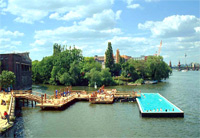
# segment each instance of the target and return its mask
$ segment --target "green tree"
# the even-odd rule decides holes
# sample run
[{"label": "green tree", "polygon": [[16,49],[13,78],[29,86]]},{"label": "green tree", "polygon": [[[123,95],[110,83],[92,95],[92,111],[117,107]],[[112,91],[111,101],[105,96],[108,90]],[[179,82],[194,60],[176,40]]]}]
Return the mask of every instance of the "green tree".
[{"label": "green tree", "polygon": [[124,58],[120,56],[120,61],[118,62],[122,65],[124,62],[125,64],[125,59]]},{"label": "green tree", "polygon": [[58,66],[53,66],[53,68],[51,72],[51,77],[49,83],[54,85],[58,85],[57,84],[59,80],[59,78],[61,74],[57,73],[60,71],[60,67]]},{"label": "green tree", "polygon": [[93,68],[94,68],[99,71],[101,71],[101,64],[99,62],[95,61],[93,57],[84,57],[84,58],[83,62],[80,63],[82,68],[81,72],[85,73],[88,72]]},{"label": "green tree", "polygon": [[[71,47],[68,50],[66,46],[61,47],[60,45],[56,44],[53,45],[53,49],[54,53],[53,56],[46,57],[44,58],[40,61],[33,61],[33,65],[32,70],[33,71],[32,78],[34,83],[49,83],[55,85],[60,84],[60,78],[63,74],[67,72],[70,76],[74,76],[73,78],[75,78],[73,82],[73,84],[77,84],[81,81],[78,79],[80,75],[77,78],[76,74],[75,77],[74,75],[77,70],[75,70],[71,69],[73,65],[75,65],[71,63],[75,62],[79,65],[82,61],[83,59],[82,52],[80,49],[76,49],[75,46],[72,50]],[[79,73],[77,74],[80,74],[80,72],[78,69]],[[66,78],[66,73],[65,76]]]},{"label": "green tree", "polygon": [[114,63],[113,52],[111,42],[108,42],[108,47],[105,53],[106,59],[105,65],[107,69],[108,68],[109,68],[112,75],[113,75]]},{"label": "green tree", "polygon": [[164,62],[162,57],[160,56],[156,57],[158,56],[150,56],[147,58],[147,62],[146,60],[145,65],[147,68],[146,73],[147,71],[146,76],[146,78],[151,80],[155,80],[162,81],[160,80],[165,79],[169,77],[169,75],[172,71],[170,67]]},{"label": "green tree", "polygon": [[1,87],[6,88],[7,88],[14,85],[15,83],[15,81],[16,77],[14,73],[10,71],[3,70],[2,73],[1,75],[0,73],[0,83]]},{"label": "green tree", "polygon": [[74,62],[70,64],[70,68],[69,73],[71,76],[72,80],[72,84],[75,85],[80,84],[80,80],[81,74],[80,75],[81,69],[79,63],[76,61],[74,61]]},{"label": "green tree", "polygon": [[117,63],[115,64],[114,65],[113,72],[114,76],[120,76],[121,68],[121,64]]},{"label": "green tree", "polygon": [[39,62],[40,61],[36,60],[32,62],[32,81],[35,83],[40,83],[44,82],[41,80],[41,76],[39,72],[40,72],[39,69]]},{"label": "green tree", "polygon": [[102,76],[100,71],[98,71],[94,68],[89,71],[91,72],[87,72],[85,77],[89,80],[89,86],[94,86],[95,83],[95,81],[97,86],[102,86]]},{"label": "green tree", "polygon": [[106,68],[101,71],[102,84],[105,85],[109,85],[107,86],[112,85],[114,84],[114,81],[111,75],[111,73],[110,73],[108,68]]},{"label": "green tree", "polygon": [[41,62],[40,61],[38,66],[40,67],[38,67],[39,73],[41,77],[42,82],[45,83],[49,83],[49,79],[51,78],[51,72],[53,68],[53,62],[54,58],[51,56],[49,57],[47,57],[43,58]]},{"label": "green tree", "polygon": [[0,60],[0,62],[0,73],[1,71],[1,66],[2,64]]},{"label": "green tree", "polygon": [[146,61],[144,60],[136,60],[130,59],[129,58],[128,63],[133,65],[137,73],[139,78],[143,78],[144,79],[146,75],[145,76],[146,72],[146,69],[147,71],[145,64]]},{"label": "green tree", "polygon": [[62,48],[61,49],[61,45],[58,45],[56,42],[53,46],[53,54],[54,56],[59,54],[60,53]]},{"label": "green tree", "polygon": [[132,79],[132,81],[134,81],[138,79],[139,77],[136,71],[134,66],[133,65],[133,64],[128,63],[130,62],[125,62],[122,66],[122,74],[124,77],[128,77]]},{"label": "green tree", "polygon": [[70,75],[66,72],[59,78],[60,83],[65,85],[68,86],[72,85],[73,80],[72,79]]}]

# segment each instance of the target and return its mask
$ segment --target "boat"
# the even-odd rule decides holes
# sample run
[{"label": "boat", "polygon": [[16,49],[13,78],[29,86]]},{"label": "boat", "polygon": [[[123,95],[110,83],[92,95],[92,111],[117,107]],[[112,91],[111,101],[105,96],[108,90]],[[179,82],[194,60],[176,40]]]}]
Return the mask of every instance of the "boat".
[{"label": "boat", "polygon": [[97,88],[96,81],[94,87],[96,90]]},{"label": "boat", "polygon": [[183,70],[180,72],[187,72],[189,70]]},{"label": "boat", "polygon": [[159,82],[156,80],[150,80],[148,81],[144,81],[144,84],[157,84]]}]

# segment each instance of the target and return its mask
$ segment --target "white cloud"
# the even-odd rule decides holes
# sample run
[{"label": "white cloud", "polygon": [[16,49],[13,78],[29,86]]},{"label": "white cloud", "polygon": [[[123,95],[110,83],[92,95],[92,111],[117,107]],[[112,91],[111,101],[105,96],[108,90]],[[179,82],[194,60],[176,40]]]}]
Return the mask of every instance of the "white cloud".
[{"label": "white cloud", "polygon": [[95,45],[95,49],[100,49],[107,46],[102,43],[103,42],[110,38],[123,34],[123,33],[120,28],[115,28],[116,23],[116,19],[117,21],[120,17],[120,15],[121,11],[117,11],[116,13],[111,10],[103,10],[102,12],[95,14],[91,17],[89,17],[83,20],[78,22],[74,22],[72,26],[62,26],[54,29],[42,30],[35,31],[35,33],[34,37],[35,41],[33,43],[29,44],[34,47],[32,50],[35,52],[36,50],[34,48],[38,48],[39,49],[43,47],[49,47],[48,50],[52,49],[49,45],[53,45],[53,43],[58,43],[64,45],[76,45],[76,47],[81,48],[87,56],[93,56],[93,54],[95,54],[93,50]]},{"label": "white cloud", "polygon": [[13,32],[9,30],[1,29],[0,30],[0,50],[4,52],[12,51],[17,49],[17,46],[19,46],[23,43],[19,40],[18,39],[18,38],[24,36],[24,33],[22,33],[18,31],[13,31]]},{"label": "white cloud", "polygon": [[117,20],[120,19],[120,16],[122,12],[122,10],[118,10],[116,13],[116,18]]},{"label": "white cloud", "polygon": [[38,39],[40,40],[35,40],[35,42],[29,45],[33,46],[44,45],[46,42],[46,40]]},{"label": "white cloud", "polygon": [[49,17],[51,19],[55,19],[59,20],[60,18],[59,13],[55,12],[56,13],[52,13]]},{"label": "white cloud", "polygon": [[47,43],[38,43],[41,42],[56,42],[61,41],[59,42],[65,41],[77,43],[88,41],[92,41],[97,42],[95,41],[100,41],[103,39],[107,39],[105,38],[110,37],[113,35],[121,34],[121,30],[118,28],[109,29],[101,30],[90,29],[83,26],[73,25],[74,26],[66,27],[60,27],[53,30],[46,30],[36,31],[35,34],[34,38],[36,39],[34,43],[31,45],[43,45]]},{"label": "white cloud", "polygon": [[0,8],[2,8],[6,7],[6,2],[3,1],[5,0],[0,0]]},{"label": "white cloud", "polygon": [[64,41],[67,39],[69,41],[79,41],[92,40],[96,39],[97,40],[104,39],[113,35],[117,35],[122,34],[122,33],[121,29],[117,28],[115,28],[115,26],[117,18],[119,18],[119,12],[114,13],[112,10],[105,10],[100,13],[94,14],[91,18],[87,18],[84,20],[77,23],[75,22],[72,26],[64,27],[59,27],[55,29],[51,30],[43,30],[35,31],[35,37],[34,35],[35,41],[35,42],[31,44],[32,46],[35,45],[43,45],[47,42]]},{"label": "white cloud", "polygon": [[165,59],[171,57],[168,55],[163,55],[164,60]]},{"label": "white cloud", "polygon": [[193,29],[197,32],[200,32],[200,27],[196,27]]},{"label": "white cloud", "polygon": [[184,46],[178,46],[179,49],[184,49]]},{"label": "white cloud", "polygon": [[132,0],[126,0],[127,4],[130,5],[132,5],[130,4],[134,1]]},{"label": "white cloud", "polygon": [[44,24],[45,22],[41,20],[40,23]]},{"label": "white cloud", "polygon": [[98,30],[107,29],[113,28],[114,27],[116,23],[116,19],[119,19],[120,17],[120,11],[117,11],[117,13],[115,13],[110,9],[108,10],[104,10],[103,12],[95,14],[90,18],[86,18],[84,21],[80,21],[79,24],[80,26],[84,26],[90,28]]},{"label": "white cloud", "polygon": [[[34,35],[35,42],[31,43],[30,45],[36,47],[34,48],[42,47],[46,47],[55,43],[71,45],[75,45],[81,48],[81,49],[85,49],[89,47],[93,48],[93,46],[95,46],[101,48],[102,46],[102,42],[109,38],[113,36],[122,34],[122,32],[120,28],[115,28],[116,20],[117,13],[115,13],[111,10],[105,10],[101,13],[95,14],[90,18],[87,18],[84,20],[77,23],[76,22],[71,26],[65,27],[65,26],[50,30],[41,30],[35,31],[35,37]],[[92,50],[88,50],[84,53],[86,53]]]},{"label": "white cloud", "polygon": [[124,41],[132,43],[130,44],[141,42],[145,42],[146,40],[146,38],[144,37],[114,37],[111,41],[115,43],[117,43],[121,41]]},{"label": "white cloud", "polygon": [[22,44],[22,42],[20,41],[11,41],[11,44],[15,46],[18,46]]},{"label": "white cloud", "polygon": [[145,2],[159,2],[161,0],[145,0]]},{"label": "white cloud", "polygon": [[131,56],[137,56],[144,55],[144,54],[148,49],[152,49],[151,48],[149,45],[149,40],[144,37],[132,37],[120,36],[116,36],[111,39],[106,41],[106,42],[110,41],[112,44],[114,51],[117,49],[121,50],[120,51],[120,54],[124,55],[125,54]]},{"label": "white cloud", "polygon": [[31,51],[29,52],[37,52],[41,50],[38,48],[33,48],[29,50]]},{"label": "white cloud", "polygon": [[114,34],[118,35],[116,34],[122,34],[122,32],[120,28],[113,28],[115,29],[111,29],[99,31],[102,33]]},{"label": "white cloud", "polygon": [[63,20],[67,20],[65,21],[71,20],[78,19],[82,17],[82,14],[78,12],[71,11],[69,12],[63,16],[60,16],[58,12],[57,14],[57,12],[50,15],[49,17],[50,19]]},{"label": "white cloud", "polygon": [[133,4],[133,0],[126,0],[127,6],[127,8],[131,9],[142,8],[140,4],[136,3],[138,4],[134,3]]},{"label": "white cloud", "polygon": [[0,44],[4,42],[9,42],[10,40],[10,38],[0,38]]},{"label": "white cloud", "polygon": [[21,33],[17,31],[12,32],[8,30],[9,31],[3,30],[5,29],[0,29],[0,37],[15,37],[24,36],[24,33]]},{"label": "white cloud", "polygon": [[167,17],[162,21],[148,21],[143,24],[139,23],[138,26],[139,29],[148,30],[150,30],[152,34],[153,37],[165,37],[163,38],[172,37],[184,37],[188,36],[195,35],[195,27],[197,32],[199,25],[200,27],[200,19],[192,15],[174,15],[172,16]]},{"label": "white cloud", "polygon": [[128,5],[127,8],[136,9],[136,8],[140,8],[141,7],[140,4],[130,4],[132,5]]},{"label": "white cloud", "polygon": [[112,0],[92,0],[94,1],[87,0],[81,1],[83,0],[75,0],[77,1],[71,0],[64,1],[62,0],[55,0],[57,1],[49,0],[44,1],[46,2],[42,2],[39,0],[35,0],[30,3],[29,1],[19,0],[8,0],[8,2],[7,7],[3,9],[4,12],[8,12],[18,17],[14,21],[25,23],[32,23],[35,21],[39,21],[45,17],[49,15],[50,20],[51,19],[62,20],[70,20],[81,19],[87,17],[89,17],[96,13],[100,12],[106,9],[110,9],[114,1]]}]

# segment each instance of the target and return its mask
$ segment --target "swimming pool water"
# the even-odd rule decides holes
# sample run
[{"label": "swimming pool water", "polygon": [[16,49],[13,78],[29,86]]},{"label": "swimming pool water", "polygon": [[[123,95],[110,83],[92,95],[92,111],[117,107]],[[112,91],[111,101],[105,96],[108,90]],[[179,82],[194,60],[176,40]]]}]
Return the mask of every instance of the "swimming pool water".
[{"label": "swimming pool water", "polygon": [[142,108],[143,112],[181,112],[181,110],[176,107],[176,106],[172,104],[159,94],[157,93],[142,93],[140,98],[138,98],[139,103],[141,108]]}]

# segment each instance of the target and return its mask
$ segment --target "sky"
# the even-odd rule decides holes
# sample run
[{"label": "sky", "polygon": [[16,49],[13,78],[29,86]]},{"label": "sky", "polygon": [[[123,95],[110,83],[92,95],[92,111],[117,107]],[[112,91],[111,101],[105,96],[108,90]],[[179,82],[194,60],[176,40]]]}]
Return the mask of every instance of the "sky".
[{"label": "sky", "polygon": [[[196,62],[200,63],[200,0],[41,0],[0,0],[0,53],[7,53],[30,52],[30,56],[32,60],[42,60],[43,57],[52,55],[53,51],[53,44],[57,43],[61,45],[74,46],[82,50],[83,56],[87,56],[104,55],[108,42],[111,42],[114,54],[116,54],[116,50],[119,49],[121,55],[126,55],[134,57],[153,55],[157,52],[162,39],[161,55],[166,63],[172,62],[172,65],[177,65],[179,60],[183,64],[186,58],[186,63]],[[185,52],[187,56],[185,57]]]}]

